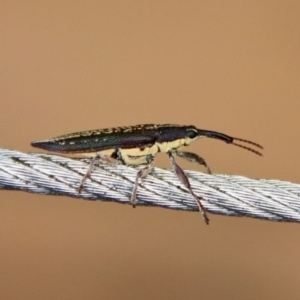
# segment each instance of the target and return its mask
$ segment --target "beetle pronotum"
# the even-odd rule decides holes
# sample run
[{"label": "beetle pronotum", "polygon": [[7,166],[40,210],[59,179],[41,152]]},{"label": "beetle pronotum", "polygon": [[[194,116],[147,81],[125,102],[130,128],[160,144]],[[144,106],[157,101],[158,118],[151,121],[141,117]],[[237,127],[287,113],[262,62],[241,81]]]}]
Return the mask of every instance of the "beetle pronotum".
[{"label": "beetle pronotum", "polygon": [[181,182],[195,199],[205,223],[208,224],[209,220],[199,197],[195,195],[192,189],[188,178],[176,162],[174,156],[178,156],[190,162],[205,166],[208,173],[211,173],[210,169],[203,158],[194,153],[181,151],[182,148],[201,137],[207,137],[221,140],[239,147],[243,148],[261,156],[260,152],[249,147],[240,144],[235,142],[247,143],[262,149],[264,148],[256,143],[246,140],[232,137],[218,132],[206,130],[198,129],[194,126],[186,126],[167,124],[160,125],[150,124],[86,131],[68,134],[47,140],[38,141],[31,143],[32,146],[55,152],[80,154],[92,157],[89,169],[82,180],[78,190],[80,193],[84,185],[85,180],[89,177],[93,169],[96,159],[100,159],[109,162],[118,161],[126,165],[147,165],[138,171],[132,193],[131,200],[133,207],[137,204],[136,193],[137,195],[138,180],[147,176],[153,170],[153,161],[157,153],[162,152],[167,153],[174,171]]}]

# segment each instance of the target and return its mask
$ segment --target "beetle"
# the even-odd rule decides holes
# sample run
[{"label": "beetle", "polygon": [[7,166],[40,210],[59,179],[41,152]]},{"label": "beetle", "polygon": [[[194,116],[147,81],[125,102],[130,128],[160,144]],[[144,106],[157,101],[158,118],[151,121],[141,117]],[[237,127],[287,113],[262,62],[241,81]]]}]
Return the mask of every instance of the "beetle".
[{"label": "beetle", "polygon": [[208,173],[211,174],[210,168],[203,158],[194,153],[181,151],[182,148],[189,145],[194,141],[202,137],[218,139],[230,144],[243,148],[256,154],[262,156],[261,152],[239,143],[245,143],[263,149],[262,145],[246,140],[232,137],[222,133],[208,130],[199,129],[192,125],[187,126],[183,125],[167,124],[158,125],[152,124],[143,124],[145,125],[128,126],[86,131],[63,135],[51,139],[32,142],[31,145],[38,148],[61,153],[81,154],[91,157],[90,165],[79,186],[79,193],[82,191],[85,181],[90,175],[93,169],[96,159],[108,162],[119,162],[125,165],[147,165],[138,171],[131,196],[131,203],[134,208],[138,201],[136,197],[139,179],[146,177],[153,170],[153,162],[156,155],[160,152],[166,153],[170,160],[172,167],[180,182],[184,185],[195,200],[199,208],[199,210],[206,224],[210,223],[199,197],[193,191],[188,178],[184,172],[176,162],[174,157],[178,156],[190,162],[205,166]]}]

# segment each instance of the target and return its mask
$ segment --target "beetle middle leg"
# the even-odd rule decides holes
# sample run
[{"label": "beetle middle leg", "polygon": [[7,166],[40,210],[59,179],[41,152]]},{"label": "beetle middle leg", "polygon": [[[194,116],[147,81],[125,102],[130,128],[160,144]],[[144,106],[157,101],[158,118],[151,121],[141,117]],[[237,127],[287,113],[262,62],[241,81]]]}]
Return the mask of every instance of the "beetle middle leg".
[{"label": "beetle middle leg", "polygon": [[210,169],[205,160],[196,154],[195,153],[187,152],[178,151],[174,151],[173,153],[186,160],[193,163],[201,165],[204,165],[206,169],[208,174],[212,174]]},{"label": "beetle middle leg", "polygon": [[97,159],[104,161],[104,162],[115,163],[117,162],[117,160],[107,155],[104,155],[100,153],[99,153],[92,157],[91,159],[89,167],[86,173],[82,179],[80,185],[78,189],[78,193],[81,193],[84,184],[86,180],[91,174],[95,165]]},{"label": "beetle middle leg", "polygon": [[199,208],[199,210],[205,223],[208,225],[209,221],[205,209],[202,204],[199,197],[196,195],[195,194],[192,189],[188,178],[184,172],[179,166],[176,162],[175,160],[172,152],[168,152],[169,157],[172,167],[178,178],[184,186],[188,189],[190,193],[194,198]]},{"label": "beetle middle leg", "polygon": [[136,195],[137,193],[138,183],[139,179],[141,179],[145,178],[148,174],[152,172],[153,168],[153,161],[154,157],[152,155],[148,155],[147,158],[149,164],[145,167],[139,170],[137,174],[131,197],[131,200],[130,200],[133,207],[134,209],[137,203]]}]

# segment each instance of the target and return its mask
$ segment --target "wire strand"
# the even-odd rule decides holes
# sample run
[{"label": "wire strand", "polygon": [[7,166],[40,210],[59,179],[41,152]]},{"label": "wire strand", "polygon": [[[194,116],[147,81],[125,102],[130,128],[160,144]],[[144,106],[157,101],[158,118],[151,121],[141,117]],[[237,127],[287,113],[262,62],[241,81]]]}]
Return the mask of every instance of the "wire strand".
[{"label": "wire strand", "polygon": [[[120,203],[129,204],[138,168],[99,162],[94,169],[89,179],[87,179],[80,195],[78,191],[78,187],[89,166],[90,160],[84,159],[74,159],[55,155],[35,153],[24,153],[0,148],[0,188],[8,190],[18,190],[49,195],[62,195],[90,200],[114,201]],[[268,180],[264,179],[256,180],[240,176],[221,175],[217,174],[211,175],[198,172],[185,170],[195,194],[201,197],[201,201],[207,212],[230,216],[244,216],[275,221],[300,222],[300,185],[293,183],[277,180]],[[172,171],[158,168],[154,168],[153,172],[140,182],[137,193],[138,205],[151,206],[156,206],[173,209],[193,211],[198,210],[198,206],[190,193],[186,190]]]}]

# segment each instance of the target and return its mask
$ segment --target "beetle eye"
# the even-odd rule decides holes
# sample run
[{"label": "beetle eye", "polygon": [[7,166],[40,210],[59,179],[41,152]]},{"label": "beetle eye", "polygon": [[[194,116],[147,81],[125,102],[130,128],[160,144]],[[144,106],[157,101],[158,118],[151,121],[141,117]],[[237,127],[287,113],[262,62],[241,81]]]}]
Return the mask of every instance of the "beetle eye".
[{"label": "beetle eye", "polygon": [[197,137],[198,135],[197,131],[196,131],[192,129],[191,129],[187,131],[186,136],[191,139],[193,139]]}]

